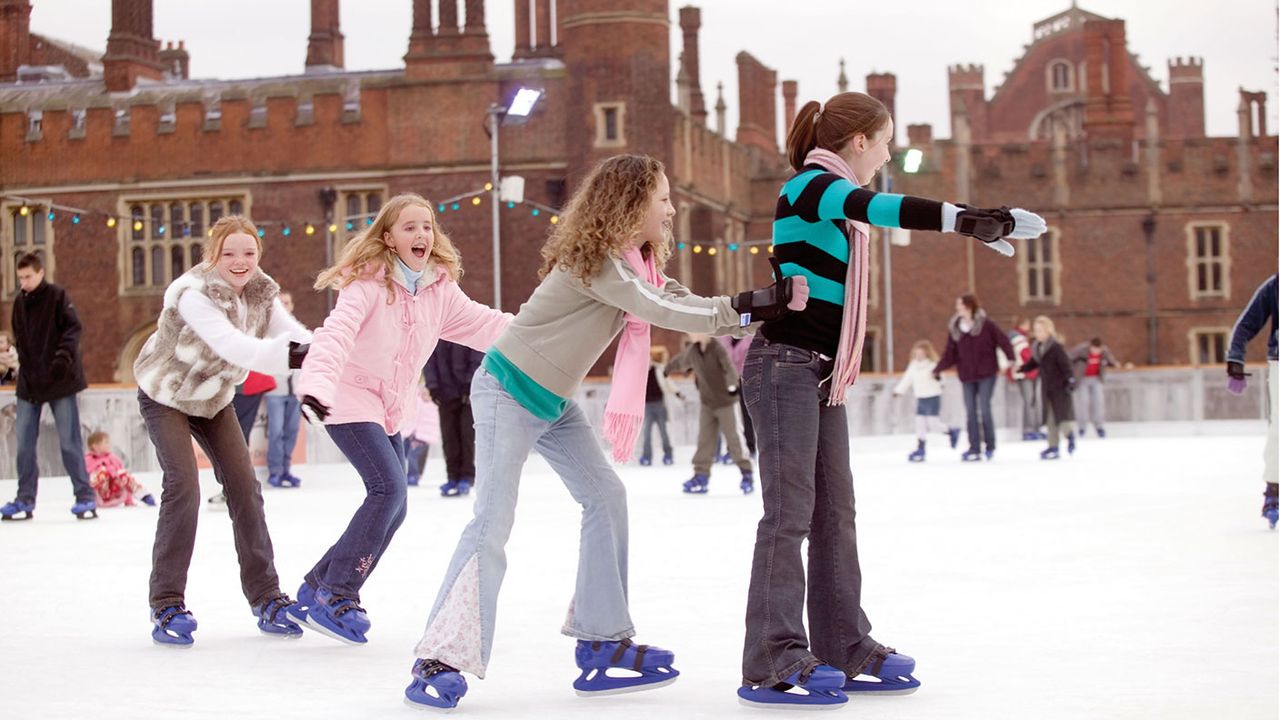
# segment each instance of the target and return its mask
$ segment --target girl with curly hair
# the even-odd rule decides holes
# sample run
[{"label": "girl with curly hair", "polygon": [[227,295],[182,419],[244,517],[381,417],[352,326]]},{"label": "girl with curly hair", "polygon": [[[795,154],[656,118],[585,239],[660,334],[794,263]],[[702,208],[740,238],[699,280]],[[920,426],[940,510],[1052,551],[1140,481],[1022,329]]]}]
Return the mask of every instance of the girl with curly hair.
[{"label": "girl with curly hair", "polygon": [[[463,532],[419,644],[406,697],[412,703],[442,708],[454,708],[468,689],[462,671],[484,678],[493,641],[498,592],[506,569],[504,548],[513,524],[521,467],[534,447],[548,461],[583,508],[577,581],[562,632],[577,639],[575,660],[582,673],[573,686],[581,694],[652,689],[676,679],[671,651],[630,643],[635,632],[627,602],[628,521],[625,488],[600,448],[593,428],[572,396],[593,364],[621,331],[603,429],[616,461],[625,462],[631,455],[643,415],[650,344],[650,323],[680,331],[721,334],[741,332],[753,322],[803,308],[809,294],[804,277],[733,297],[699,297],[660,272],[671,251],[671,222],[675,212],[662,163],[648,156],[622,155],[603,160],[580,183],[542,253],[541,283],[485,357],[472,382],[471,402],[475,421],[477,489],[474,518]],[[610,676],[612,667],[639,673],[628,677]]]},{"label": "girl with curly hair", "polygon": [[358,471],[366,488],[366,496],[343,533],[305,576],[289,616],[325,635],[350,644],[364,644],[371,622],[360,604],[360,592],[404,519],[407,507],[407,479],[401,428],[412,414],[422,369],[440,338],[485,350],[506,327],[512,316],[469,299],[456,283],[462,272],[459,252],[437,224],[432,204],[414,193],[391,198],[368,227],[349,242],[337,264],[320,273],[314,287],[340,289],[336,305],[314,337],[308,357],[293,390],[324,424],[331,438]]}]

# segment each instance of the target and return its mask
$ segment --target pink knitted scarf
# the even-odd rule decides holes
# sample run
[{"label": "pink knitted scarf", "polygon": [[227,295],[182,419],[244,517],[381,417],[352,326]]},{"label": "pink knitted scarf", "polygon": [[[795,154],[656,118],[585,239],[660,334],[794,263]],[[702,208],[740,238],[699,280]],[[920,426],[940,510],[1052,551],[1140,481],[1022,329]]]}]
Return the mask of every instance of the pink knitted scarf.
[{"label": "pink knitted scarf", "polygon": [[[630,460],[642,424],[651,344],[650,323],[628,313],[625,317],[625,322],[615,356],[612,385],[604,416],[604,437],[611,444],[613,460],[624,463]],[[638,248],[632,248],[622,253],[622,259],[646,282],[660,288],[666,283],[654,263],[652,254],[646,259]]]}]

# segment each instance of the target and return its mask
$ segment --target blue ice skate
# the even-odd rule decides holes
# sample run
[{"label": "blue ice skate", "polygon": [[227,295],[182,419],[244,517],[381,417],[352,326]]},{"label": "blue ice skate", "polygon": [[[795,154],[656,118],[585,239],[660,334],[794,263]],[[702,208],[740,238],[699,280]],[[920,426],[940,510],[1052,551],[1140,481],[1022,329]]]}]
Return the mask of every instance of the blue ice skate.
[{"label": "blue ice skate", "polygon": [[[920,682],[912,676],[916,664],[913,658],[896,652],[893,648],[880,646],[869,659],[859,675],[846,681],[843,687],[844,693],[912,694],[920,686]],[[867,676],[875,679],[866,680],[857,678]]]},{"label": "blue ice skate", "polygon": [[662,463],[667,466],[672,465],[674,461],[673,456],[671,452],[665,452],[663,456]]},{"label": "blue ice skate", "polygon": [[[655,646],[636,645],[627,639],[619,641],[594,641],[578,640],[575,652],[575,662],[583,673],[572,684],[579,696],[611,695],[653,689],[667,685],[675,681],[680,673],[672,667],[675,653]],[[608,675],[610,669],[639,674]]]},{"label": "blue ice skate", "polygon": [[406,703],[413,707],[422,707],[448,711],[455,707],[468,690],[466,680],[458,670],[437,660],[431,659],[417,659],[411,671],[413,680],[405,691]]},{"label": "blue ice skate", "polygon": [[[29,520],[33,518],[34,502],[26,502],[19,500],[15,500],[0,508],[0,520],[7,521],[14,521]],[[14,517],[19,514],[24,514],[26,517]]]},{"label": "blue ice skate", "polygon": [[152,608],[152,619],[154,626],[152,632],[153,642],[158,645],[169,647],[188,648],[195,642],[191,634],[197,629],[197,623],[193,615],[182,605]]},{"label": "blue ice skate", "polygon": [[1067,433],[1067,448],[1069,454],[1074,454],[1076,447],[1076,437],[1074,433]]},{"label": "blue ice skate", "polygon": [[742,705],[770,709],[833,709],[848,703],[848,697],[841,689],[846,681],[845,673],[837,668],[823,664],[816,664],[793,673],[782,683],[772,686],[745,684],[737,690]]},{"label": "blue ice skate", "polygon": [[303,633],[302,628],[291,619],[290,609],[297,605],[286,595],[281,595],[276,598],[264,602],[261,606],[254,608],[254,614],[258,619],[258,626],[261,632],[265,635],[290,639],[300,638]]},{"label": "blue ice skate", "polygon": [[153,507],[157,505],[157,502],[152,494],[146,494],[140,499],[144,504],[148,506]]},{"label": "blue ice skate", "polygon": [[961,457],[962,462],[976,462],[981,461],[982,455],[980,451],[975,449],[967,450]]},{"label": "blue ice skate", "polygon": [[960,428],[956,427],[950,427],[947,432],[951,449],[956,449],[960,435]]},{"label": "blue ice skate", "polygon": [[310,609],[315,602],[315,588],[304,579],[297,592],[297,600],[291,605],[286,608],[286,615],[293,621],[301,625],[308,625],[307,615]]},{"label": "blue ice skate", "polygon": [[908,458],[909,462],[915,463],[920,462],[924,462],[926,454],[925,449],[925,441],[919,439],[917,448],[909,454]]},{"label": "blue ice skate", "polygon": [[88,500],[77,500],[71,508],[70,512],[80,520],[91,519],[95,519],[98,517],[95,500],[90,499]]},{"label": "blue ice skate", "polygon": [[642,455],[638,461],[639,465],[644,466],[652,466],[652,458],[647,455]]},{"label": "blue ice skate", "polygon": [[741,491],[745,494],[751,494],[754,490],[754,479],[753,472],[749,470],[742,471],[742,478],[740,484]]},{"label": "blue ice skate", "polygon": [[1277,483],[1267,483],[1264,493],[1264,503],[1262,511],[1262,516],[1268,520],[1271,529],[1275,530],[1278,518],[1280,520],[1280,503],[1277,496]]},{"label": "blue ice skate", "polygon": [[709,476],[705,474],[695,474],[691,479],[683,482],[683,492],[690,494],[706,494]]},{"label": "blue ice skate", "polygon": [[440,487],[442,496],[448,497],[459,496],[464,496],[468,494],[473,484],[473,478],[458,478],[449,480]]},{"label": "blue ice skate", "polygon": [[367,643],[366,633],[372,625],[367,613],[356,601],[343,595],[335,594],[325,588],[318,588],[315,593],[315,598],[307,613],[306,622],[307,627],[336,640],[349,644],[358,645]]},{"label": "blue ice skate", "polygon": [[1097,427],[1095,428],[1098,439],[1104,439],[1106,436],[1106,431],[1101,427]]},{"label": "blue ice skate", "polygon": [[1040,453],[1040,460],[1057,460],[1060,456],[1059,449],[1055,447],[1050,447]]},{"label": "blue ice skate", "polygon": [[993,459],[994,453],[994,448],[987,448],[984,453],[985,459],[989,461]]},{"label": "blue ice skate", "polygon": [[300,486],[301,480],[287,473],[275,475],[270,475],[267,480],[268,484],[277,488],[296,488]]}]

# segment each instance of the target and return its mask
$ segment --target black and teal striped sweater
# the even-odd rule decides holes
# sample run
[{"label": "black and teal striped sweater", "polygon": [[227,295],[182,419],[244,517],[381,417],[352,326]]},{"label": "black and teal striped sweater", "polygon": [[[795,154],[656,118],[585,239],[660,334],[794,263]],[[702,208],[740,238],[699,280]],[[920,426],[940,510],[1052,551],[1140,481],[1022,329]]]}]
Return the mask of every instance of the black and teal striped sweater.
[{"label": "black and teal striped sweater", "polygon": [[863,221],[875,226],[940,231],[942,221],[942,203],[917,197],[875,192],[857,186],[817,165],[810,165],[788,180],[780,191],[773,228],[774,253],[785,276],[805,275],[811,294],[806,310],[764,324],[760,331],[767,340],[788,344],[834,357],[838,347],[844,303],[846,271],[850,256],[851,239],[846,228],[846,220]]}]

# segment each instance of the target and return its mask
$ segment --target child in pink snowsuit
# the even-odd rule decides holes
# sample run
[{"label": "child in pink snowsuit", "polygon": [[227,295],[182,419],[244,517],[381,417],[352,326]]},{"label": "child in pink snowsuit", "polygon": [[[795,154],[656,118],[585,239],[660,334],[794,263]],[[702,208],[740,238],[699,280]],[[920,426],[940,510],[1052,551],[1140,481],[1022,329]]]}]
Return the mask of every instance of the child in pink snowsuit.
[{"label": "child in pink snowsuit", "polygon": [[95,431],[89,437],[87,443],[90,449],[85,455],[85,464],[99,507],[132,506],[136,504],[135,496],[148,506],[156,506],[156,501],[134,477],[127,472],[121,459],[110,450],[110,436],[102,431]]}]

